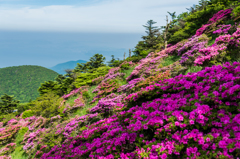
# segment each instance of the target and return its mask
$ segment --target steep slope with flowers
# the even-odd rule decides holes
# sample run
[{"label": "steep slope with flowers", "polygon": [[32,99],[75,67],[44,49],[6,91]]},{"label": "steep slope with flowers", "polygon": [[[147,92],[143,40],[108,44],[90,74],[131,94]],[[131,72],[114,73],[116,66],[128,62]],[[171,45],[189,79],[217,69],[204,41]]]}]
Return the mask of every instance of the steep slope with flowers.
[{"label": "steep slope with flowers", "polygon": [[[97,158],[101,159],[128,158],[143,158],[147,159],[157,158],[161,159],[188,158],[218,158],[233,159],[240,156],[240,65],[238,61],[240,56],[240,27],[238,22],[231,24],[226,24],[231,18],[232,9],[218,11],[207,24],[198,29],[194,36],[169,47],[159,52],[151,53],[138,63],[125,62],[118,67],[111,69],[106,75],[93,80],[97,86],[83,86],[60,98],[58,108],[62,114],[48,118],[23,114],[4,123],[0,123],[0,154],[5,158],[17,158],[16,149],[20,152],[22,158],[40,158],[45,159],[56,158],[60,159],[71,158]],[[71,118],[65,117],[74,115],[75,110],[85,110],[85,114],[75,116]],[[130,75],[126,76],[127,71],[124,70],[126,65],[134,68]],[[68,103],[75,96],[73,104]],[[92,90],[94,97],[90,96]]]}]

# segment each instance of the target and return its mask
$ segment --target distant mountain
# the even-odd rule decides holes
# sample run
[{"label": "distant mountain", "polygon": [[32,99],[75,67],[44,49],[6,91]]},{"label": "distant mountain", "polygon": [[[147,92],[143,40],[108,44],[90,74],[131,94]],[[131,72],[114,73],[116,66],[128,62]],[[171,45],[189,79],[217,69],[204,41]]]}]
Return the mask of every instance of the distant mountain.
[{"label": "distant mountain", "polygon": [[48,69],[51,69],[60,74],[66,74],[65,70],[68,69],[74,69],[77,65],[77,63],[84,63],[88,62],[83,60],[80,60],[76,61],[70,61],[63,63],[58,64],[55,66]]},{"label": "distant mountain", "polygon": [[58,73],[54,72],[54,71],[44,67],[38,66],[26,65],[22,65],[24,66],[17,66],[2,68],[0,68],[0,96],[4,94],[5,93],[9,95],[13,95],[19,100],[22,102],[27,102],[31,99],[35,99],[39,96],[38,89],[41,85],[41,83],[43,83],[46,81],[53,80],[57,77]]}]

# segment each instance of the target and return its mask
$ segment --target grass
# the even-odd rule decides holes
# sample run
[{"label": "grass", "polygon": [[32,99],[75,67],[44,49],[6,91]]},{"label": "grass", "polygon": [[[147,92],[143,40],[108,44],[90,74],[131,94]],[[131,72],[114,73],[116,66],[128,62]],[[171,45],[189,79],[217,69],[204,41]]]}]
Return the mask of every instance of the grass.
[{"label": "grass", "polygon": [[28,157],[23,149],[23,145],[21,145],[21,141],[22,142],[24,138],[24,134],[28,131],[28,128],[26,127],[22,127],[24,128],[20,129],[16,137],[16,147],[14,151],[11,155],[12,159],[27,159]]},{"label": "grass", "polygon": [[135,68],[137,65],[133,66],[135,67],[130,67],[130,69],[121,71],[121,73],[125,73],[124,79],[125,79],[129,76],[130,76],[132,72]]},{"label": "grass", "polygon": [[[88,109],[93,107],[95,106],[94,104],[90,104],[90,103],[93,99],[94,96],[95,98],[95,93],[92,93],[92,91],[98,86],[92,86],[88,89],[88,93],[89,97],[85,100],[86,102],[85,106],[81,109],[79,109],[74,113],[73,113],[72,117],[75,117],[77,115],[82,116],[88,114],[87,111]],[[72,102],[73,99],[73,103],[74,101],[77,97],[72,99],[70,100],[69,98],[69,102]]]},{"label": "grass", "polygon": [[74,104],[74,100],[78,98],[78,95],[75,95],[71,97],[65,102],[68,104],[73,105]]},{"label": "grass", "polygon": [[193,66],[189,67],[186,71],[185,74],[186,76],[188,72],[189,73],[190,71],[190,73],[197,72],[198,72],[202,70],[202,67],[200,66]]},{"label": "grass", "polygon": [[208,42],[208,46],[209,46],[213,45],[215,41],[218,36],[217,34],[213,34],[210,38],[210,40]]},{"label": "grass", "polygon": [[208,41],[208,46],[210,46],[214,44],[215,40],[216,39],[212,39]]},{"label": "grass", "polygon": [[174,55],[166,57],[162,63],[161,62],[162,66],[166,66],[170,65],[179,60],[180,60],[181,57],[176,55]]}]

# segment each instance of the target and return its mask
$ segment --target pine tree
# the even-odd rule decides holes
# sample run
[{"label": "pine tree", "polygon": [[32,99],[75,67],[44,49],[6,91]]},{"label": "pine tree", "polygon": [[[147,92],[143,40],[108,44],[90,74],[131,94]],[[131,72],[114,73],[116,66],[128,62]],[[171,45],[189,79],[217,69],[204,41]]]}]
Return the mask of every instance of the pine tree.
[{"label": "pine tree", "polygon": [[0,106],[0,115],[3,115],[11,113],[16,109],[20,101],[19,101],[15,99],[14,100],[14,96],[10,96],[10,95],[5,94],[1,96],[0,99],[1,99]]},{"label": "pine tree", "polygon": [[154,20],[149,20],[146,25],[144,25],[142,26],[146,28],[146,30],[147,36],[142,36],[142,38],[145,42],[146,46],[149,48],[154,48],[152,47],[158,43],[159,31],[161,29],[156,26],[152,26],[157,22],[152,21]]}]

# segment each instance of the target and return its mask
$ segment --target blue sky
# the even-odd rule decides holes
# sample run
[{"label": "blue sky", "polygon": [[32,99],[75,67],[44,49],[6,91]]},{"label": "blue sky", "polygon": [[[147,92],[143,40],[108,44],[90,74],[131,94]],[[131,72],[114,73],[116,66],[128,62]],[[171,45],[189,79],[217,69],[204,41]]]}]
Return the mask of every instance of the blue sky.
[{"label": "blue sky", "polygon": [[[157,26],[165,25],[165,18],[167,11],[172,12],[176,11],[177,15],[181,13],[194,4],[197,4],[198,0],[170,0],[166,1],[160,0],[0,0],[0,67],[35,64],[47,67],[50,67],[63,62],[82,59],[87,60],[95,53],[101,53],[109,59],[111,54],[121,58],[123,53],[130,48],[133,49],[137,43],[145,33],[144,27],[142,27],[148,20],[152,19],[157,22]],[[45,55],[49,55],[47,59]]]}]

